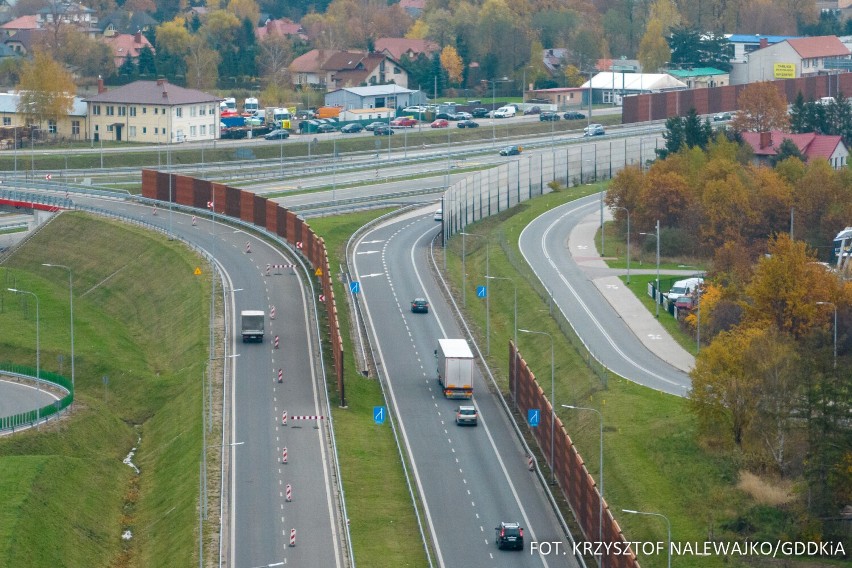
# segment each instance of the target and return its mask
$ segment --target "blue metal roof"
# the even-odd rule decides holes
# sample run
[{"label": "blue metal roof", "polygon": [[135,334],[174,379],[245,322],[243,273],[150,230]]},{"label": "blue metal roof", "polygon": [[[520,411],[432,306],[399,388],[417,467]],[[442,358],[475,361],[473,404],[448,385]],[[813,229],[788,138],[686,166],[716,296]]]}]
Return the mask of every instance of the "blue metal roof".
[{"label": "blue metal roof", "polygon": [[785,36],[767,35],[753,34],[755,35],[747,34],[733,34],[728,37],[729,41],[733,43],[760,43],[761,39],[766,39],[769,44],[779,43],[788,39],[794,39],[801,36]]}]

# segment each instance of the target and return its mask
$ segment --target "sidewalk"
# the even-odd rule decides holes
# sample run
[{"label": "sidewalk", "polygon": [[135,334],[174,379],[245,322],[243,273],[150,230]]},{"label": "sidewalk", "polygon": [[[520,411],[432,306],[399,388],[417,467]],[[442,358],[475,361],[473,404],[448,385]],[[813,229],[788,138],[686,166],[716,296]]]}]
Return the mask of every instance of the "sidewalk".
[{"label": "sidewalk", "polygon": [[[590,214],[571,231],[568,246],[574,260],[586,273],[602,295],[644,345],[657,356],[678,369],[688,372],[694,367],[695,362],[694,357],[680,346],[663,327],[655,317],[628,288],[624,286],[619,276],[626,274],[626,270],[608,268],[605,262],[599,256],[594,239],[596,233],[600,225],[600,212],[595,212]],[[654,270],[631,270],[631,274],[656,272]],[[611,213],[606,210],[607,219],[611,221]]]}]

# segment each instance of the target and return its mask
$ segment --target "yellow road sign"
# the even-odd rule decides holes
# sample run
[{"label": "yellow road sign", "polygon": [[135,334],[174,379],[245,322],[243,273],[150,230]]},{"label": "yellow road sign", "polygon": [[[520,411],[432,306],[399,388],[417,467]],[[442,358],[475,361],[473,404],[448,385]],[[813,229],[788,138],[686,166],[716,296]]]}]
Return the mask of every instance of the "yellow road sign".
[{"label": "yellow road sign", "polygon": [[200,267],[196,267],[194,271],[194,275],[201,275],[202,273]]},{"label": "yellow road sign", "polygon": [[318,276],[322,276],[323,273],[321,268],[318,267],[315,271],[315,275]]}]

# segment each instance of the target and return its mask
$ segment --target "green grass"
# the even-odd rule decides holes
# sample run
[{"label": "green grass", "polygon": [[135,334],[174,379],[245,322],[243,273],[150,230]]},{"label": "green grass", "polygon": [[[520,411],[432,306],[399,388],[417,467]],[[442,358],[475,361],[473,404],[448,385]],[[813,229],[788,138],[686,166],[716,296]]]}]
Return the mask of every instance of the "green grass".
[{"label": "green grass", "polygon": [[[538,215],[559,204],[599,189],[582,187],[540,197],[495,217],[467,227],[466,232],[490,236],[490,274],[512,278],[518,285],[518,326],[551,333],[555,340],[556,403],[591,407],[601,410],[605,423],[604,460],[606,500],[629,540],[666,541],[665,522],[620,512],[625,508],[663,513],[671,520],[674,540],[704,541],[709,538],[736,538],[721,528],[722,522],[754,507],[752,502],[734,487],[738,467],[734,460],[708,453],[698,444],[694,421],[685,400],[646,389],[618,377],[609,379],[605,388],[563,336],[554,320],[548,316],[548,307],[530,283],[535,277],[520,258],[517,242],[521,230]],[[496,280],[491,293],[491,356],[487,358],[505,392],[507,383],[506,343],[512,336],[513,299],[511,285]],[[467,243],[467,321],[473,324],[481,346],[485,344],[485,305],[475,297],[475,286],[484,283],[481,276],[485,273],[485,238],[468,238]],[[596,480],[598,475],[599,425],[596,414],[560,408],[558,413]],[[550,342],[538,336],[519,334],[519,347],[546,392],[550,392]],[[693,567],[737,566],[740,560],[715,557],[674,557],[672,566]],[[450,241],[449,272],[457,297],[461,296],[461,238]],[[643,566],[653,568],[667,565],[665,557],[639,557]],[[639,278],[630,286],[642,296],[646,289]]]},{"label": "green grass", "polygon": [[[355,557],[359,566],[386,566],[419,567],[428,566],[394,438],[389,425],[377,426],[373,420],[372,411],[374,406],[385,404],[380,387],[375,379],[362,377],[356,364],[349,324],[349,309],[343,284],[335,277],[333,283],[341,323],[345,354],[345,384],[347,409],[335,407],[333,411],[336,437]],[[351,234],[372,219],[388,211],[382,210],[312,219],[308,223],[324,239],[328,249],[330,265],[334,267],[345,261],[345,245]],[[331,386],[330,398],[339,403],[335,389]]]},{"label": "green grass", "polygon": [[[0,519],[0,565],[38,567],[144,566],[189,565],[197,561],[197,521],[198,463],[201,447],[201,373],[207,357],[209,280],[191,275],[199,260],[178,242],[148,231],[74,213],[61,214],[13,256],[0,271],[5,284],[36,293],[40,301],[41,367],[59,373],[59,355],[64,357],[62,372],[69,376],[69,346],[68,277],[65,271],[42,267],[41,263],[61,263],[73,268],[77,398],[71,414],[52,426],[0,439],[0,485],[5,502]],[[24,297],[2,292],[0,296],[0,349],[5,360],[30,365],[34,362],[35,328],[32,303],[26,306]],[[134,461],[142,471],[139,477],[121,461],[142,437]],[[119,537],[128,528],[135,537],[126,543]],[[106,393],[102,379],[108,377]]]}]

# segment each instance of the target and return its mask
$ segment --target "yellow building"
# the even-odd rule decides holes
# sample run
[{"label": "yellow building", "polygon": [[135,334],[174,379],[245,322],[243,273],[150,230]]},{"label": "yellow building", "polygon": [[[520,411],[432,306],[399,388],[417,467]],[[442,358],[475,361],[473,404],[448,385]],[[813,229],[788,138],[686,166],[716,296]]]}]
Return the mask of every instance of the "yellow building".
[{"label": "yellow building", "polygon": [[87,131],[94,141],[103,140],[149,143],[172,143],[188,141],[213,140],[219,138],[220,119],[219,103],[222,99],[195,89],[189,89],[168,83],[164,78],[153,81],[137,81],[109,90],[104,89],[101,84],[97,95],[83,99],[87,106]]},{"label": "yellow building", "polygon": [[[74,97],[72,109],[68,115],[55,120],[49,120],[44,124],[36,125],[42,132],[37,135],[39,139],[46,137],[71,140],[82,140],[87,139],[86,126],[86,105],[80,97]],[[0,126],[7,128],[21,128],[27,126],[25,115],[18,112],[19,98],[18,93],[0,93]],[[6,146],[11,146],[14,133],[7,141],[0,141]]]}]

